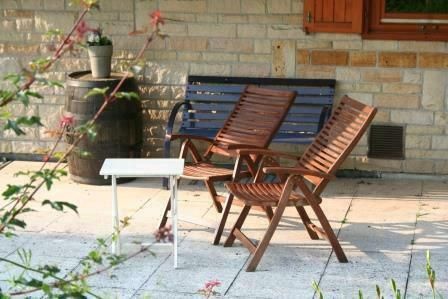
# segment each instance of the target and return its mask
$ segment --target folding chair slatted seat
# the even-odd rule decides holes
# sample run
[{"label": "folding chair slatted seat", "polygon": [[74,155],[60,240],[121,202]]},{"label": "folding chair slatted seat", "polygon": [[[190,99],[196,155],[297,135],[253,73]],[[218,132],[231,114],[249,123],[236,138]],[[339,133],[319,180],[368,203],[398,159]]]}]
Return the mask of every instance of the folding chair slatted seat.
[{"label": "folding chair slatted seat", "polygon": [[[287,114],[296,96],[296,91],[271,89],[252,86],[247,86],[223,126],[213,140],[203,136],[183,135],[172,135],[170,140],[181,139],[182,143],[180,157],[185,158],[191,154],[192,162],[186,164],[181,178],[204,181],[217,211],[222,213],[221,220],[215,233],[214,244],[218,244],[232,201],[218,195],[214,186],[214,182],[221,181],[237,181],[243,177],[255,174],[257,161],[257,157],[250,157],[245,160],[247,170],[242,169],[242,161],[238,162],[234,169],[221,168],[209,161],[214,154],[229,157],[236,157],[238,149],[247,148],[254,148],[263,149],[268,147]],[[204,154],[200,154],[193,141],[205,141],[210,144]],[[168,201],[159,226],[164,226],[167,220],[167,216],[170,206]],[[223,212],[221,202],[225,201],[226,205]],[[268,209],[267,214],[272,216],[272,210]]]},{"label": "folding chair slatted seat", "polygon": [[[257,154],[263,155],[254,183],[247,184],[234,182],[226,184],[227,189],[238,199],[244,203],[244,207],[223,246],[231,246],[237,238],[248,248],[252,255],[247,267],[246,271],[254,271],[260,261],[287,206],[295,207],[311,239],[317,239],[321,236],[329,241],[340,263],[348,261],[324,213],[319,205],[323,201],[320,195],[337,170],[358,142],[376,114],[376,109],[344,96],[337,107],[312,144],[310,144],[301,157],[267,150],[238,150],[240,157]],[[261,206],[276,207],[275,211],[268,228],[262,240],[257,246],[240,230],[250,210],[253,206]],[[316,215],[323,228],[319,228],[311,222],[303,206],[309,205]],[[279,157],[296,160],[296,167],[281,167],[272,157]],[[262,182],[264,174],[277,174],[280,179],[281,183],[268,183]]]}]

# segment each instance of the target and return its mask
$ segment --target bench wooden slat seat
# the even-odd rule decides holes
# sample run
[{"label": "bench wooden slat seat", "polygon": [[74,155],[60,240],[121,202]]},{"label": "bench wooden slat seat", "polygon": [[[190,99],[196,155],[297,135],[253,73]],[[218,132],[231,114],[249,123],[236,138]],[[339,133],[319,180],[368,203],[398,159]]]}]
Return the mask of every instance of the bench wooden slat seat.
[{"label": "bench wooden slat seat", "polygon": [[[312,142],[314,138],[330,115],[333,102],[336,81],[332,79],[300,79],[266,78],[230,77],[208,76],[189,76],[184,101],[176,104],[171,111],[167,125],[164,146],[164,157],[170,157],[171,139],[172,134],[184,134],[214,138],[223,125],[247,84],[263,87],[295,91],[297,95],[287,115],[272,141],[273,143],[307,144]],[[180,127],[175,131],[176,117],[181,113]]]}]

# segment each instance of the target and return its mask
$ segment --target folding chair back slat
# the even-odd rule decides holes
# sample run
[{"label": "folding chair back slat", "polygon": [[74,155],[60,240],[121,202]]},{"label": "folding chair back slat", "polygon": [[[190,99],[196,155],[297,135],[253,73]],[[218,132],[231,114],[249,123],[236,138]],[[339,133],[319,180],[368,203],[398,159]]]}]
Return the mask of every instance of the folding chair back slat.
[{"label": "folding chair back slat", "polygon": [[[351,99],[347,96],[344,96],[321,131],[316,137],[314,141],[305,151],[298,163],[298,166],[308,169],[330,174],[334,174],[353,149],[367,128],[376,113],[376,109]],[[326,179],[309,176],[304,177],[316,186],[317,195],[321,193],[317,190],[322,190],[328,182]]]},{"label": "folding chair back slat", "polygon": [[222,153],[222,149],[216,149],[216,147],[222,147],[232,144],[243,144],[263,148],[267,147],[280,127],[296,95],[295,92],[287,90],[276,90],[252,86],[248,86],[244,91],[236,105],[226,121],[215,137],[216,145],[210,148],[210,152],[217,152]]}]

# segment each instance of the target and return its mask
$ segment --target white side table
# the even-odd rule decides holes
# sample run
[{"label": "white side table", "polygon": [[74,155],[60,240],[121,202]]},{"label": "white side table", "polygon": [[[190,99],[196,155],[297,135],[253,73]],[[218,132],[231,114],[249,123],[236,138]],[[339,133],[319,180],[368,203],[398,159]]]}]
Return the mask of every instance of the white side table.
[{"label": "white side table", "polygon": [[114,158],[105,160],[100,171],[100,175],[104,175],[106,179],[110,174],[112,181],[112,190],[113,194],[112,201],[113,230],[116,234],[116,238],[112,243],[112,254],[120,254],[120,238],[119,223],[116,179],[120,177],[162,177],[169,178],[170,184],[170,193],[172,220],[172,230],[174,235],[173,246],[174,267],[177,268],[177,247],[178,243],[177,216],[177,178],[183,173],[184,163],[184,159],[155,159],[133,158]]}]

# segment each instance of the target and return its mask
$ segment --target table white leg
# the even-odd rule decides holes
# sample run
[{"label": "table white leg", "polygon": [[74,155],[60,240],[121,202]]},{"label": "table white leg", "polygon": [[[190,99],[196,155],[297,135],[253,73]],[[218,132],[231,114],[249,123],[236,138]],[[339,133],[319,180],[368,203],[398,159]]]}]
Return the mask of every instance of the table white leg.
[{"label": "table white leg", "polygon": [[117,189],[116,176],[112,175],[111,177],[113,193],[112,204],[113,227],[114,238],[112,240],[112,249],[111,247],[112,254],[120,255],[120,241],[119,220],[118,210],[117,193]]},{"label": "table white leg", "polygon": [[178,245],[178,231],[177,224],[178,226],[177,211],[177,179],[175,176],[171,176],[170,179],[170,189],[171,193],[170,196],[171,203],[172,225],[172,232],[174,236],[173,241],[173,250],[174,268],[177,268],[177,259],[178,251],[177,253]]}]

